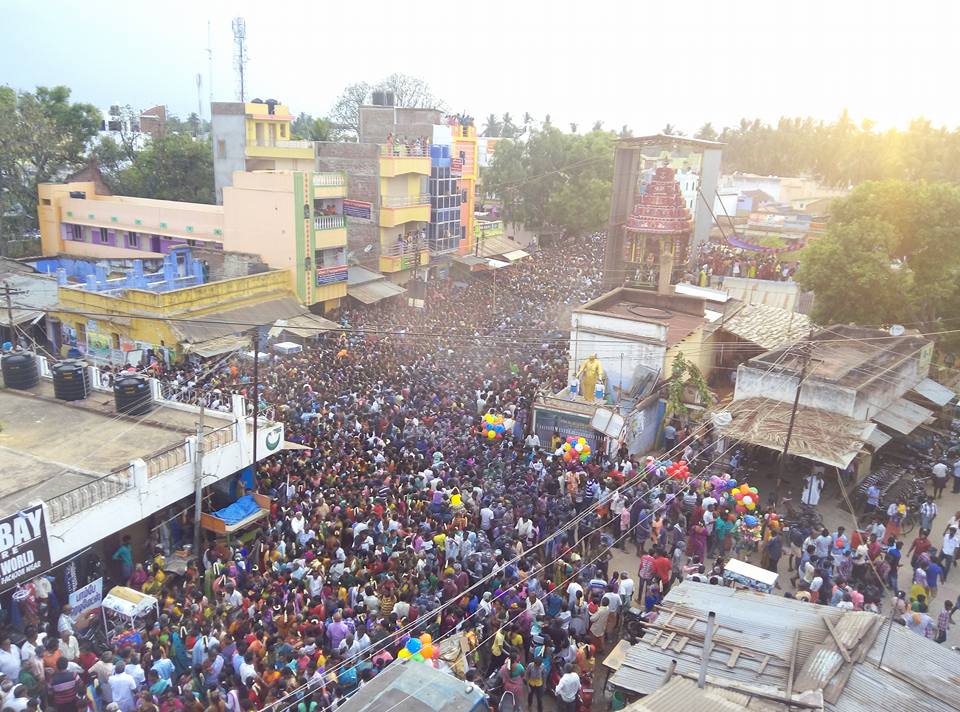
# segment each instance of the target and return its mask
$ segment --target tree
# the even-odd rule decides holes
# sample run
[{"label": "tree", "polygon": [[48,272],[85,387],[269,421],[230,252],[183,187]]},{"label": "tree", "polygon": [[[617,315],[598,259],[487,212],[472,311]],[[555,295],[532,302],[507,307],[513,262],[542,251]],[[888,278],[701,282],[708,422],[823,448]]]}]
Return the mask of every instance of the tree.
[{"label": "tree", "polygon": [[629,125],[624,124],[621,129],[619,136],[621,138],[627,138],[632,137],[632,130],[627,126]]},{"label": "tree", "polygon": [[520,222],[529,227],[557,226],[569,235],[580,234],[602,227],[608,218],[613,165],[613,133],[599,131],[581,135],[565,133],[547,124],[541,130],[533,132],[525,142],[504,141],[499,144],[491,165],[483,177],[484,191],[501,198],[505,220]]},{"label": "tree", "polygon": [[334,141],[338,140],[339,134],[332,121],[326,118],[316,118],[308,114],[301,112],[291,125],[292,137],[299,140],[322,141]]},{"label": "tree", "polygon": [[378,84],[377,88],[393,92],[395,105],[399,107],[426,108],[442,109],[442,102],[434,96],[428,84],[422,79],[401,73],[394,73],[387,77]]},{"label": "tree", "polygon": [[512,116],[508,112],[503,115],[502,120],[500,135],[507,138],[515,138],[519,133],[519,129],[513,122]]},{"label": "tree", "polygon": [[142,150],[136,153],[132,162],[118,170],[110,180],[112,190],[123,195],[167,200],[204,203],[214,203],[213,159],[210,141],[193,139],[189,134],[173,133],[152,138]]},{"label": "tree", "polygon": [[671,365],[671,374],[667,389],[666,405],[662,425],[670,422],[670,418],[676,414],[684,415],[687,411],[685,403],[685,393],[688,387],[692,387],[696,392],[700,405],[707,409],[712,405],[713,397],[699,368],[692,362],[686,359],[682,352],[678,352]]},{"label": "tree", "polygon": [[497,137],[501,135],[502,131],[502,124],[499,119],[495,114],[491,113],[485,120],[483,135],[486,137]]},{"label": "tree", "polygon": [[360,106],[367,103],[371,92],[371,86],[365,82],[359,82],[347,86],[339,96],[329,114],[330,118],[344,131],[351,132],[354,136],[359,137],[360,127]]},{"label": "tree", "polygon": [[534,120],[533,116],[528,112],[524,112],[523,119],[522,118],[525,133],[529,134],[532,128]]},{"label": "tree", "polygon": [[0,249],[4,248],[8,233],[21,233],[34,228],[37,223],[37,184],[64,177],[83,163],[86,145],[97,133],[101,119],[100,113],[93,105],[70,102],[70,90],[65,86],[37,87],[35,92],[17,92],[8,87],[0,87]]},{"label": "tree", "polygon": [[699,130],[694,134],[694,138],[703,140],[716,141],[719,136],[709,121],[701,126]]},{"label": "tree", "polygon": [[571,133],[576,133],[578,128],[578,124],[574,122],[570,122],[570,129]]},{"label": "tree", "polygon": [[826,234],[807,248],[797,278],[801,286],[815,293],[813,319],[819,323],[850,322],[873,324],[900,322],[933,322],[947,314],[960,292],[960,186],[943,183],[934,184],[889,180],[862,183],[848,197],[835,201],[832,207],[833,217]]},{"label": "tree", "polygon": [[676,129],[672,124],[668,123],[661,131],[662,134],[667,136],[671,135],[675,135],[677,133]]}]

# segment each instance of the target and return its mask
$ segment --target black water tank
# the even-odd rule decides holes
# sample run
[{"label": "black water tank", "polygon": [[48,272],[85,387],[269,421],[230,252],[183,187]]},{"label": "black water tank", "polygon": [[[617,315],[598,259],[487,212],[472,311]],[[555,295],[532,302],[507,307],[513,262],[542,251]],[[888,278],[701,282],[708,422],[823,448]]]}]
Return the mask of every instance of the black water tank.
[{"label": "black water tank", "polygon": [[55,398],[67,401],[73,401],[85,399],[89,395],[90,385],[86,362],[72,359],[58,362],[52,368]]},{"label": "black water tank", "polygon": [[39,375],[35,357],[32,353],[20,352],[3,357],[1,362],[3,379],[6,387],[19,390],[29,389],[37,385],[39,380]]},{"label": "black water tank", "polygon": [[114,391],[116,410],[121,413],[132,415],[143,415],[149,413],[154,407],[151,395],[150,383],[146,378],[139,375],[122,375],[115,380]]}]

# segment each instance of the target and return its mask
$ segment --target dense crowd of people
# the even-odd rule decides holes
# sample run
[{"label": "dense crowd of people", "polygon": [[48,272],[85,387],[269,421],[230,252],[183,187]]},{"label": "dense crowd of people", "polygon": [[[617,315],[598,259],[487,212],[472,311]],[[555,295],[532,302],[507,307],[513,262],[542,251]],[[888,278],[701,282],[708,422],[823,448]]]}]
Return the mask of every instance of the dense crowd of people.
[{"label": "dense crowd of people", "polygon": [[718,242],[708,242],[701,246],[697,258],[697,264],[699,268],[698,281],[704,286],[709,286],[709,276],[727,276],[776,281],[793,281],[799,262],[788,252],[776,252],[768,253],[747,251]]},{"label": "dense crowd of people", "polygon": [[[787,554],[800,599],[854,609],[877,610],[895,576],[876,562],[896,555],[876,548],[883,535],[855,545],[844,530],[784,529],[775,499],[762,506],[757,488],[715,475],[706,463],[724,457],[708,429],[672,421],[663,429],[669,458],[690,461],[690,473],[649,457],[640,461],[621,450],[609,456],[565,457],[567,450],[583,445],[555,434],[545,443],[527,426],[535,395],[564,388],[568,372],[568,340],[554,330],[567,321],[569,309],[599,294],[604,236],[597,234],[543,250],[531,259],[469,282],[430,285],[422,309],[397,301],[341,312],[343,331],[324,336],[298,353],[272,356],[261,368],[255,393],[249,363],[233,357],[165,372],[166,388],[226,409],[231,392],[257,399],[285,423],[285,438],[306,448],[285,451],[260,463],[254,486],[272,499],[268,523],[233,545],[209,539],[180,576],[165,573],[165,560],[190,534],[176,519],[160,524],[146,561],[137,562],[128,539],[115,555],[121,581],[159,598],[162,614],[152,629],[103,644],[77,638],[68,614],[44,632],[29,628],[21,646],[0,639],[0,682],[11,712],[36,708],[39,697],[64,712],[89,706],[122,712],[232,712],[266,708],[318,712],[338,705],[397,656],[409,654],[411,640],[428,665],[454,635],[465,637],[470,680],[490,677],[521,706],[542,712],[545,690],[565,712],[577,709],[581,684],[616,638],[627,609],[636,604],[654,621],[659,601],[679,579],[719,583],[728,557],[751,558],[774,572]],[[636,570],[613,570],[613,546],[637,553]],[[494,413],[504,428],[481,438],[484,417]],[[739,450],[723,463],[736,471]],[[924,556],[915,542],[910,555]]]}]

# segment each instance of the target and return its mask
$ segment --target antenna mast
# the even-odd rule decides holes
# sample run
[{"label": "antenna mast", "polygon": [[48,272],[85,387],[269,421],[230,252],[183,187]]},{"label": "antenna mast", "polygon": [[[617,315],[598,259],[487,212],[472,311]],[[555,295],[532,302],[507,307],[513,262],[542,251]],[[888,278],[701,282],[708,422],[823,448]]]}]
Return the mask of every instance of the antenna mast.
[{"label": "antenna mast", "polygon": [[[196,83],[198,98],[198,113],[197,111],[198,122],[202,123],[203,118],[202,103],[202,74],[198,72],[196,75]],[[199,133],[199,125],[196,132]]]},{"label": "antenna mast", "polygon": [[234,60],[239,82],[239,99],[241,102],[245,101],[245,66],[247,62],[246,43],[246,29],[244,17],[235,17],[232,22],[232,27],[235,45]]},{"label": "antenna mast", "polygon": [[211,23],[208,19],[208,39],[206,52],[208,56],[208,84],[211,121],[212,121],[213,86],[212,78],[213,64],[212,44],[211,37]]}]

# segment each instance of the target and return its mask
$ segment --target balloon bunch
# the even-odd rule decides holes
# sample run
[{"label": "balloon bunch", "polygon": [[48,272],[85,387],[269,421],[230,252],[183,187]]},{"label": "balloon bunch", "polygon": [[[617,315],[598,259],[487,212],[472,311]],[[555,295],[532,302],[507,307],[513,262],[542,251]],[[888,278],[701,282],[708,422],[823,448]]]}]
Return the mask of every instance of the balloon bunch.
[{"label": "balloon bunch", "polygon": [[758,488],[744,484],[730,491],[736,502],[735,509],[740,514],[755,510],[759,501]]},{"label": "balloon bunch", "polygon": [[712,475],[709,480],[715,491],[718,492],[725,490],[734,490],[737,486],[737,481],[731,478],[728,473],[724,473],[722,476]]},{"label": "balloon bunch", "polygon": [[739,528],[741,541],[754,544],[760,541],[762,529],[758,518],[751,514],[745,514],[742,519]]},{"label": "balloon bunch", "polygon": [[400,650],[396,656],[400,659],[412,659],[416,661],[431,661],[439,658],[440,652],[440,647],[432,644],[432,636],[428,633],[423,633],[417,638],[412,637],[408,639],[405,647]]},{"label": "balloon bunch", "polygon": [[672,479],[685,480],[689,478],[691,474],[686,461],[685,460],[681,460],[676,463],[673,463],[667,466],[665,470],[667,475]]},{"label": "balloon bunch", "polygon": [[506,422],[503,415],[487,413],[483,417],[481,436],[491,440],[496,440],[502,438],[507,429]]},{"label": "balloon bunch", "polygon": [[591,447],[584,437],[578,437],[568,436],[562,446],[563,454],[562,456],[565,461],[572,463],[578,461],[582,463],[586,463],[590,460],[592,453]]},{"label": "balloon bunch", "polygon": [[765,519],[770,530],[775,531],[781,530],[782,522],[780,519],[779,515],[774,512],[771,512],[765,515]]}]

